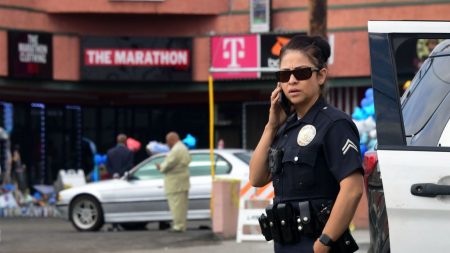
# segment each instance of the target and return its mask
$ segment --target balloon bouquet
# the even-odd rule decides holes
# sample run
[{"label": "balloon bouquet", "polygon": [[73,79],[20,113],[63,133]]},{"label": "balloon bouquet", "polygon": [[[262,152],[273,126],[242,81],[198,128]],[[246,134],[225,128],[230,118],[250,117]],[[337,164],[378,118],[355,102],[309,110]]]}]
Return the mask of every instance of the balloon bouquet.
[{"label": "balloon bouquet", "polygon": [[361,107],[355,107],[354,111],[352,115],[353,120],[358,129],[360,136],[360,148],[362,157],[366,151],[374,150],[376,143],[376,135],[375,110],[373,96],[373,88],[368,88],[365,93],[365,97],[361,100]]},{"label": "balloon bouquet", "polygon": [[[152,140],[147,144],[146,148],[147,152],[151,155],[162,153],[165,153],[169,151],[169,147],[164,143],[159,142],[154,140]],[[194,149],[196,146],[197,139],[195,137],[188,133],[184,139],[181,141],[190,149]]]},{"label": "balloon bouquet", "polygon": [[107,155],[105,153],[104,155],[100,154],[95,154],[94,157],[94,168],[92,172],[91,174],[90,172],[90,181],[95,182],[105,179],[108,179],[110,176],[106,168]]}]

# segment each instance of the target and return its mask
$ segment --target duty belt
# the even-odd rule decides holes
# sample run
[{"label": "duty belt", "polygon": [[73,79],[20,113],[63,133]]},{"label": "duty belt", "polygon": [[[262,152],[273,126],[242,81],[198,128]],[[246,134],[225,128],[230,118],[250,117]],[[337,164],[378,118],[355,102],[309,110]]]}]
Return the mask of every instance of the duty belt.
[{"label": "duty belt", "polygon": [[[334,202],[330,200],[312,200],[310,201],[296,202],[280,203],[276,205],[270,205],[266,207],[266,214],[262,214],[258,219],[262,233],[267,241],[273,240],[278,243],[285,244],[290,244],[299,242],[303,236],[306,236],[315,239],[321,234],[329,217]],[[337,241],[332,246],[330,253],[339,253],[341,252],[348,253],[354,252],[359,249],[357,245],[348,229],[347,229]]]},{"label": "duty belt", "polygon": [[280,203],[277,205],[270,205],[266,207],[266,211],[267,217],[264,213],[259,217],[259,221],[262,232],[266,240],[273,240],[280,243],[294,243],[299,241],[301,236],[316,237],[314,222],[313,224],[312,220],[309,203],[310,202],[307,201],[303,202],[299,202],[297,208],[294,208],[291,203]]}]

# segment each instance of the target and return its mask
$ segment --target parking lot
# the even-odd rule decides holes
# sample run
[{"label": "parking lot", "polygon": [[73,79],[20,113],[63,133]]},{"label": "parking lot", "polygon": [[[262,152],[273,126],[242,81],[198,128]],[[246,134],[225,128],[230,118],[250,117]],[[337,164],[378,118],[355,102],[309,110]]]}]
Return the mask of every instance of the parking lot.
[{"label": "parking lot", "polygon": [[[188,232],[181,234],[158,230],[158,223],[150,223],[145,231],[109,231],[109,225],[99,232],[78,232],[67,222],[61,219],[45,218],[1,218],[0,223],[1,236],[0,247],[0,253],[70,253],[81,252],[104,253],[109,252],[140,253],[153,251],[173,253],[178,252],[186,253],[203,251],[208,252],[212,250],[216,253],[235,252],[252,252],[265,253],[273,252],[273,243],[259,242],[249,242],[237,243],[233,240],[224,240],[214,235],[210,229],[203,229],[211,225],[209,221],[203,221],[189,222]],[[361,252],[366,252],[368,244],[368,235],[365,231],[361,232],[356,231],[355,238],[360,244]]]},{"label": "parking lot", "polygon": [[214,237],[210,230],[198,229],[198,225],[209,225],[208,221],[202,222],[191,223],[188,232],[183,234],[174,234],[158,230],[158,223],[152,223],[148,225],[147,230],[141,231],[109,231],[110,226],[105,226],[102,231],[81,233],[76,231],[69,222],[59,219],[32,219],[20,218],[12,219],[0,219],[0,228],[2,232],[1,237],[0,252],[16,253],[27,253],[62,252],[66,253],[77,252],[129,252],[167,249],[203,245],[213,245],[220,244],[220,240]]}]

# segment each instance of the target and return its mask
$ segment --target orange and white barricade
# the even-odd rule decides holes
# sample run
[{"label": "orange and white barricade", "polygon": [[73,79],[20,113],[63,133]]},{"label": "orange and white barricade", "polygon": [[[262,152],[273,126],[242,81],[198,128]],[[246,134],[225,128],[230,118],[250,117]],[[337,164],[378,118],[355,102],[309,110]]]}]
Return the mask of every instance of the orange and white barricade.
[{"label": "orange and white barricade", "polygon": [[265,207],[271,203],[274,196],[274,190],[271,182],[263,187],[256,188],[251,186],[250,182],[244,182],[243,186],[241,187],[240,196],[239,214],[236,239],[237,242],[248,241],[265,241],[260,229],[258,219],[261,214],[265,212]]}]

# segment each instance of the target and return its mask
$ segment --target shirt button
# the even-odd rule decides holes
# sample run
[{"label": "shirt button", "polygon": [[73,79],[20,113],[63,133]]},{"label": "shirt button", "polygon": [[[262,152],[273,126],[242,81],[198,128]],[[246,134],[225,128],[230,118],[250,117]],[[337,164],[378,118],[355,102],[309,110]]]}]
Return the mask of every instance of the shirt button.
[{"label": "shirt button", "polygon": [[298,156],[295,156],[294,159],[295,162],[299,161],[298,160]]}]

